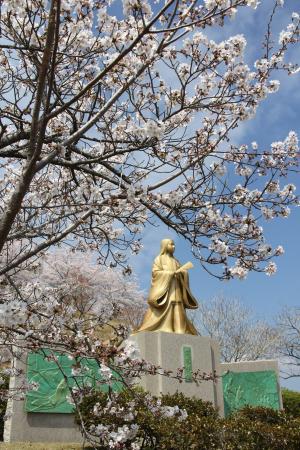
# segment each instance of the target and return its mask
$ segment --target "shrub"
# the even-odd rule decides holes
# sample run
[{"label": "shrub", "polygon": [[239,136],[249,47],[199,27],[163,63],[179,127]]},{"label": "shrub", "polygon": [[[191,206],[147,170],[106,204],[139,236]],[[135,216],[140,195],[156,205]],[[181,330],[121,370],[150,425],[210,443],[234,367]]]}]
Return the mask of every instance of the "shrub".
[{"label": "shrub", "polygon": [[294,391],[287,389],[282,389],[283,408],[287,414],[289,414],[295,418],[300,418],[300,392]]},{"label": "shrub", "polygon": [[291,418],[282,411],[276,411],[270,408],[258,407],[245,407],[224,421],[224,439],[222,449],[231,450],[300,450],[300,420]]},{"label": "shrub", "polygon": [[286,422],[287,418],[286,414],[280,410],[279,411],[272,408],[262,407],[258,407],[246,406],[241,409],[236,413],[238,417],[260,422],[267,424],[271,424],[275,425],[278,424],[282,424]]},{"label": "shrub", "polygon": [[[211,403],[196,399],[186,397],[182,394],[164,395],[159,399],[148,395],[142,390],[131,392],[121,392],[114,399],[113,408],[107,407],[107,394],[99,393],[88,396],[82,402],[80,408],[85,428],[92,431],[101,426],[108,427],[110,432],[124,426],[130,426],[135,423],[139,427],[136,435],[120,448],[130,449],[133,442],[137,442],[142,450],[210,450],[214,449],[223,450],[300,450],[300,420],[292,418],[284,412],[262,407],[246,407],[226,419],[219,418]],[[155,411],[155,405],[160,405],[177,410],[176,414],[163,416],[159,411]],[[108,448],[107,444],[96,447],[103,450]],[[76,423],[80,423],[78,413]],[[183,417],[182,413],[186,412],[187,416]],[[96,406],[97,414],[93,414]],[[98,434],[102,427],[98,428]]]},{"label": "shrub", "polygon": [[[93,432],[100,425],[109,427],[110,432],[127,425],[129,427],[134,423],[138,425],[138,431],[133,441],[140,443],[142,449],[177,450],[198,450],[220,448],[220,434],[215,432],[219,422],[218,416],[211,403],[196,399],[187,398],[182,394],[164,395],[160,398],[152,397],[140,390],[132,393],[124,391],[116,395],[117,411],[114,406],[113,412],[106,407],[107,395],[103,393],[98,393],[85,398],[80,406],[85,428]],[[129,440],[127,446],[122,448],[131,448],[131,441]],[[80,423],[78,413],[75,420]],[[99,445],[100,450],[108,447]],[[98,412],[95,416],[95,407]],[[134,401],[134,407],[130,408]],[[165,409],[165,413],[160,412]]]}]

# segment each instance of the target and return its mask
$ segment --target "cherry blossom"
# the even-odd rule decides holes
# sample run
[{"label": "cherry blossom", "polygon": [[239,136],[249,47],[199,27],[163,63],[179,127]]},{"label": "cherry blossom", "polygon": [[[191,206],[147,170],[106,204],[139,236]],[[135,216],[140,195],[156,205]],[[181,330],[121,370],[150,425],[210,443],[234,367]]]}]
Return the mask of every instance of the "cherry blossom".
[{"label": "cherry blossom", "polygon": [[[236,147],[229,139],[231,130],[254,115],[260,102],[280,88],[280,83],[273,76],[279,68],[296,74],[298,67],[284,60],[288,47],[299,41],[299,14],[293,13],[290,24],[280,33],[278,44],[251,64],[244,61],[247,44],[246,36],[239,34],[218,42],[208,37],[209,26],[224,26],[224,18],[242,6],[258,7],[258,1],[230,1],[216,0],[183,4],[171,1],[155,8],[149,2],[123,1],[124,16],[116,19],[109,2],[65,1],[60,5],[33,0],[29,3],[20,1],[2,3],[1,98],[3,117],[1,124],[1,247],[4,255],[12,255],[11,245],[20,246],[20,255],[6,259],[0,269],[2,274],[15,270],[54,245],[68,244],[76,249],[97,251],[100,264],[127,266],[128,255],[139,251],[144,225],[161,220],[190,242],[195,256],[203,266],[220,278],[230,278],[235,257],[247,266],[247,270],[264,271],[265,258],[257,249],[264,239],[261,218],[287,217],[291,206],[298,201],[294,193],[286,191],[282,179],[298,165],[298,138],[293,130],[280,142],[270,143],[270,150],[261,150],[257,142]],[[43,56],[50,58],[44,68],[52,71],[53,82],[48,86],[46,78],[40,79],[48,93],[48,107],[35,94]],[[228,248],[226,256],[214,250],[210,242],[225,241]],[[237,179],[227,182],[231,164]],[[47,37],[53,53],[43,54]],[[258,182],[256,188],[248,189],[248,179]],[[30,14],[34,14],[34,21],[26,21]],[[36,110],[36,120],[31,121]]]}]

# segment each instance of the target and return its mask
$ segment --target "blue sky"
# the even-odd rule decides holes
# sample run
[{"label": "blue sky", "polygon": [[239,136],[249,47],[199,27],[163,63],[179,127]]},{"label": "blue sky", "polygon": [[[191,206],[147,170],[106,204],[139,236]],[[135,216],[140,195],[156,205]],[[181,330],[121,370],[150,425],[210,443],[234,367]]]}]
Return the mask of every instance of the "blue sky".
[{"label": "blue sky", "polygon": [[[284,305],[293,306],[300,304],[300,208],[294,208],[288,219],[279,219],[263,223],[267,242],[274,245],[282,244],[286,251],[283,256],[276,258],[278,270],[276,275],[269,277],[264,274],[250,273],[245,281],[234,280],[227,282],[222,282],[208,275],[193,258],[188,245],[182,238],[178,238],[164,226],[158,224],[158,228],[147,228],[144,235],[144,247],[142,252],[131,261],[139,280],[142,288],[148,290],[150,282],[152,260],[159,252],[160,240],[166,237],[172,237],[176,243],[176,257],[183,263],[189,260],[193,261],[195,267],[190,272],[190,281],[193,292],[199,301],[204,301],[220,293],[228,297],[237,297],[246,305],[251,307],[257,315],[271,321]],[[271,142],[284,139],[290,130],[295,130],[300,137],[300,73],[291,77],[282,73],[273,77],[281,80],[281,87],[279,92],[270,96],[262,103],[255,119],[246,122],[232,134],[232,142],[236,144],[249,144],[253,141],[257,141],[260,147],[268,148]],[[261,45],[266,27],[266,20],[274,2],[270,0],[262,0],[262,5],[255,11],[249,8],[245,8],[237,15],[236,20],[230,22],[225,28],[214,30],[211,36],[214,40],[219,41],[234,34],[244,34],[247,39],[247,62],[250,66],[262,54]],[[285,6],[279,12],[274,22],[274,40],[278,40],[278,32],[287,26],[292,12],[300,12],[300,0],[285,0]],[[300,63],[300,45],[290,50],[287,60]],[[300,390],[300,379],[281,382],[290,388]],[[296,183],[298,194],[300,189],[299,173],[289,177],[288,182]]]}]

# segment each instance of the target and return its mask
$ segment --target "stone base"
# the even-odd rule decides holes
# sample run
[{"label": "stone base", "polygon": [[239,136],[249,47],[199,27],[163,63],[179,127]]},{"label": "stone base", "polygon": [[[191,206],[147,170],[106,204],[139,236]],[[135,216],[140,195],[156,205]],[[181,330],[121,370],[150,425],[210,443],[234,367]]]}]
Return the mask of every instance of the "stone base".
[{"label": "stone base", "polygon": [[[191,355],[191,368],[193,372],[199,370],[208,374],[216,371],[217,375],[221,375],[220,358],[219,347],[217,342],[208,337],[159,332],[140,332],[131,336],[130,340],[134,341],[138,346],[142,357],[147,361],[164,369],[171,370],[176,373],[177,369],[185,366],[184,359],[184,349],[188,348]],[[159,375],[148,375],[143,376],[139,384],[147,391],[157,396],[163,394],[180,392],[187,396],[198,398],[211,402],[218,409],[221,416],[224,414],[222,383],[221,379],[216,382],[210,381],[202,381],[198,386],[193,382],[185,381],[180,384],[178,380]]]},{"label": "stone base", "polygon": [[[283,409],[282,397],[279,379],[279,369],[278,360],[258,360],[254,361],[243,361],[228,363],[221,363],[221,372],[223,376],[226,372],[241,373],[261,373],[271,371],[275,373],[275,384],[278,386],[275,386],[275,390],[277,390],[278,401],[279,405],[279,409]],[[264,403],[264,397],[270,395],[270,392],[262,390],[261,394],[262,398],[261,403],[257,402],[262,406],[266,406]],[[238,397],[243,398],[242,386],[238,388]],[[249,393],[254,388],[253,384],[246,387]],[[224,395],[226,399],[226,393],[224,389]],[[256,392],[260,389],[255,388]]]},{"label": "stone base", "polygon": [[[17,400],[9,400],[6,413],[9,415],[9,419],[5,421],[4,436],[4,442],[52,442],[79,443],[83,442],[83,438],[79,430],[74,421],[74,414],[44,413],[29,413],[25,411],[25,401]],[[13,389],[22,383],[20,378],[11,377],[10,382],[10,389]],[[16,369],[26,370],[26,366],[24,362],[17,360],[14,365]]]},{"label": "stone base", "polygon": [[[152,363],[160,366],[164,369],[171,370],[175,372],[189,363],[189,369],[195,372],[198,368],[201,372],[211,373],[215,371],[220,375],[220,358],[218,344],[208,337],[175,334],[171,333],[142,332],[129,338],[136,342],[143,358]],[[73,442],[83,442],[83,437],[74,422],[74,414],[25,412],[25,401],[9,400],[7,411],[9,418],[5,423],[4,442]],[[222,416],[224,411],[223,402],[222,384],[220,379],[216,384],[212,381],[203,381],[197,386],[194,382],[186,381],[180,383],[176,380],[163,376],[149,376],[142,377],[139,383],[144,389],[158,396],[162,393],[170,393],[181,392],[187,396],[199,398],[212,402]],[[10,388],[13,389],[22,383],[20,378],[10,377]],[[26,372],[26,362],[15,361],[15,368]],[[190,360],[184,357],[184,347]]]},{"label": "stone base", "polygon": [[[210,401],[223,417],[224,407],[222,383],[221,377],[217,382],[209,381],[203,381],[199,384],[189,381],[189,372],[198,370],[207,374],[215,372],[219,376],[228,370],[233,371],[253,371],[274,369],[278,371],[277,361],[262,361],[231,364],[220,364],[220,358],[219,347],[216,341],[208,337],[159,332],[141,332],[129,338],[138,345],[142,357],[149,362],[166,370],[171,370],[176,374],[178,368],[186,367],[184,373],[186,380],[181,383],[175,379],[160,375],[147,375],[137,382],[146,390],[157,396],[163,394],[180,392],[187,396],[203,399],[205,401]],[[7,413],[11,416],[5,423],[5,433],[4,438],[5,442],[83,442],[83,437],[74,422],[74,414],[54,413],[29,413],[25,411],[24,401],[9,401]],[[21,380],[12,377],[10,381],[11,390],[17,387]],[[25,371],[26,367],[25,362],[15,361],[15,367]]]}]

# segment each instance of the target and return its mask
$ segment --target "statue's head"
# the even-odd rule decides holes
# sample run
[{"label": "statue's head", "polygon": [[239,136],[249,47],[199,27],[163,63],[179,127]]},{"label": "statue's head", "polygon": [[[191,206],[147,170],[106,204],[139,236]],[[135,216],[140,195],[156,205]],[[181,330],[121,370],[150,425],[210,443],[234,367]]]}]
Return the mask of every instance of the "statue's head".
[{"label": "statue's head", "polygon": [[161,242],[161,246],[160,255],[169,254],[169,255],[173,255],[175,250],[175,245],[173,240],[171,239],[163,239]]}]

